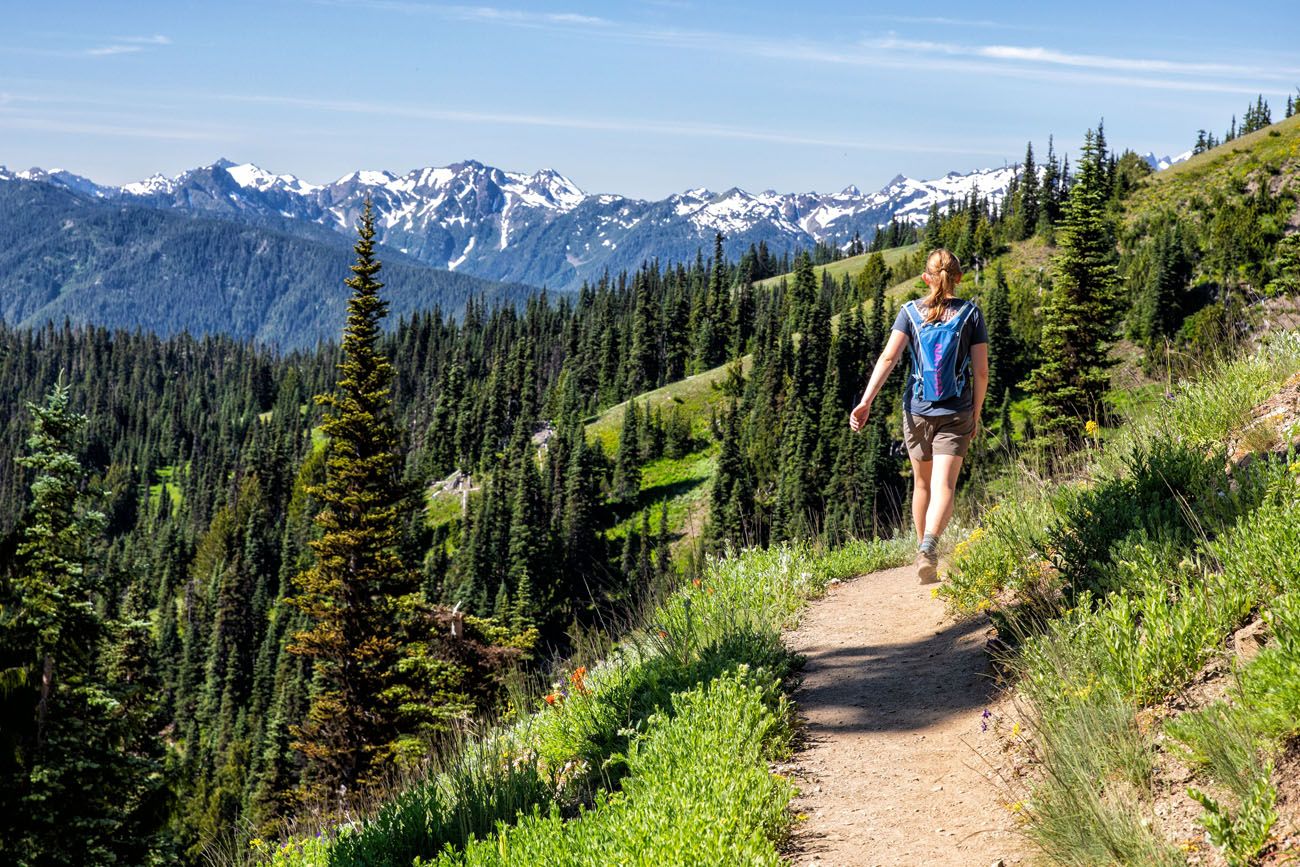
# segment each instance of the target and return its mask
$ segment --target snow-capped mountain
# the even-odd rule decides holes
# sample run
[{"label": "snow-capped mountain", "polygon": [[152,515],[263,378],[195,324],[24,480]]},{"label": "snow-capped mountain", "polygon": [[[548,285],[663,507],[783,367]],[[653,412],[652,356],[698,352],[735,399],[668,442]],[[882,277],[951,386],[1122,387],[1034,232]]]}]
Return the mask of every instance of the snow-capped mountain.
[{"label": "snow-capped mountain", "polygon": [[1152,152],[1148,152],[1142,155],[1142,159],[1148,163],[1154,171],[1160,171],[1168,168],[1173,165],[1180,163],[1190,158],[1193,154],[1192,150],[1188,150],[1173,157],[1168,156],[1158,157]]},{"label": "snow-capped mountain", "polygon": [[367,199],[373,202],[380,242],[431,265],[498,280],[570,289],[603,273],[635,268],[646,260],[683,261],[710,247],[716,231],[725,235],[728,255],[738,255],[754,243],[765,242],[775,253],[813,246],[816,242],[847,243],[856,233],[869,240],[877,228],[895,218],[922,224],[931,208],[968,197],[974,190],[998,204],[1018,170],[1013,165],[919,181],[899,175],[877,192],[866,195],[853,185],[831,194],[690,190],[656,201],[585,192],[566,177],[550,169],[529,174],[504,171],[472,160],[398,174],[380,170],[353,171],[323,186],[225,159],[169,177],[159,175],[120,187],[106,187],[67,172],[35,169],[9,174],[0,166],[0,180],[14,178],[55,184],[94,198],[128,197],[134,203],[254,224],[315,238],[334,232],[351,233]]}]

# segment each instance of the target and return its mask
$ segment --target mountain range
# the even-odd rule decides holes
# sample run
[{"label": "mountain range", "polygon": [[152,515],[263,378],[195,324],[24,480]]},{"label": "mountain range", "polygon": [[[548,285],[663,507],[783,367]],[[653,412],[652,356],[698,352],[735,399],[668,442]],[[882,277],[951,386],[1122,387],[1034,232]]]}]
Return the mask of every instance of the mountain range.
[{"label": "mountain range", "polygon": [[[164,335],[185,331],[195,334],[221,333],[286,350],[313,348],[320,340],[338,338],[350,290],[342,282],[354,257],[348,235],[317,227],[323,237],[315,239],[266,227],[143,206],[125,198],[103,199],[61,185],[19,179],[0,184],[0,322],[29,327],[66,321],[132,330],[138,328]],[[537,293],[535,286],[502,283],[431,267],[390,249],[382,254],[385,294],[394,317],[439,307],[446,313],[459,314],[471,298],[490,303],[518,303]]]},{"label": "mountain range", "polygon": [[776,254],[822,243],[845,244],[857,233],[869,241],[877,227],[897,218],[920,224],[932,208],[965,198],[975,189],[998,203],[1019,168],[1012,165],[920,181],[900,175],[872,194],[850,186],[836,193],[752,193],[734,187],[720,193],[699,187],[655,201],[617,195],[588,193],[564,175],[550,169],[528,174],[501,170],[473,160],[397,174],[386,171],[354,171],[321,186],[289,174],[275,174],[250,163],[237,164],[225,159],[169,177],[159,175],[120,187],[103,186],[63,170],[0,171],[0,179],[22,179],[60,186],[82,195],[257,225],[317,240],[338,232],[350,236],[365,199],[373,201],[380,243],[428,265],[496,280],[571,290],[605,272],[633,269],[646,260],[684,261],[711,247],[715,232],[725,235],[727,255],[737,256],[751,245],[764,241]]},{"label": "mountain range", "polygon": [[[634,269],[647,260],[686,261],[711,248],[715,232],[724,234],[726,253],[733,258],[760,241],[777,255],[823,242],[844,245],[857,233],[867,240],[892,218],[923,224],[932,206],[943,208],[976,192],[1000,203],[1019,167],[1005,166],[922,181],[899,175],[870,195],[850,186],[834,194],[690,190],[654,201],[617,195],[587,193],[558,171],[508,172],[473,160],[405,172],[354,171],[324,186],[225,159],[169,177],[159,175],[119,187],[102,185],[62,169],[0,172],[0,316],[8,324],[31,325],[64,319],[167,333],[183,330],[227,333],[292,350],[336,335],[346,293],[343,282],[357,220],[366,200],[372,201],[394,313],[439,307],[455,314],[473,297],[496,301],[524,298],[542,286],[567,292],[602,274]],[[1187,158],[1146,156],[1147,162],[1159,170]]]}]

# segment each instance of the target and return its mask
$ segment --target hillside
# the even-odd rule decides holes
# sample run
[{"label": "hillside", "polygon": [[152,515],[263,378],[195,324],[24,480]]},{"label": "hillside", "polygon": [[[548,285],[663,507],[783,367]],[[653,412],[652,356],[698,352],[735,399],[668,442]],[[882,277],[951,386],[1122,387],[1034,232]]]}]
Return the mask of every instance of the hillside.
[{"label": "hillside", "polygon": [[[823,265],[814,267],[819,282],[824,275],[837,282],[845,276],[854,277],[865,267],[867,260],[872,254],[867,253],[848,257]],[[893,267],[907,257],[915,254],[920,248],[919,243],[906,246],[888,249],[882,252],[886,265]],[[772,288],[784,280],[788,282],[793,278],[792,273],[769,277],[755,284],[759,287]]]},{"label": "hillside", "polygon": [[[280,231],[88,197],[51,184],[16,180],[0,183],[0,317],[9,325],[30,326],[67,320],[113,328],[142,329],[163,335],[218,333],[288,350],[308,348],[336,336],[348,290],[339,279],[352,255],[347,237],[330,233],[313,240]],[[505,284],[430,268],[410,258],[385,253],[383,277],[394,318],[439,307],[448,313],[460,313],[471,297],[488,303],[520,301],[535,294],[534,287]]]}]

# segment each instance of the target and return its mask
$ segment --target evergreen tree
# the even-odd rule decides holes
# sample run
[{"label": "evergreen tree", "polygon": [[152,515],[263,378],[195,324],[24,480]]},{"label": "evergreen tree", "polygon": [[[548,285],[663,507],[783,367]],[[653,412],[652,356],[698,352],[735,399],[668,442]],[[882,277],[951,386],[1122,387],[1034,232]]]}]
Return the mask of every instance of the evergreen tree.
[{"label": "evergreen tree", "polygon": [[995,270],[994,278],[984,300],[983,310],[988,334],[989,376],[988,393],[996,393],[1015,380],[1015,352],[1010,317],[1010,307],[1008,289],[1000,261]]},{"label": "evergreen tree", "polygon": [[1134,338],[1148,349],[1152,349],[1173,333],[1182,320],[1181,300],[1192,274],[1192,260],[1188,252],[1180,223],[1174,217],[1169,224],[1160,228],[1149,246],[1149,262],[1145,279],[1141,285],[1133,304],[1131,333]]},{"label": "evergreen tree", "polygon": [[1109,348],[1115,321],[1118,278],[1114,240],[1107,214],[1108,190],[1104,152],[1099,146],[1099,136],[1089,131],[1085,138],[1079,172],[1068,199],[1060,234],[1060,252],[1055,260],[1052,292],[1043,314],[1041,361],[1025,385],[1039,400],[1042,411],[1039,429],[1060,443],[1077,444],[1081,440],[1084,421],[1095,418],[1101,410],[1101,396],[1108,384]]},{"label": "evergreen tree", "polygon": [[0,723],[0,859],[18,865],[151,862],[156,856],[158,833],[165,818],[159,745],[153,731],[156,694],[139,696],[129,679],[138,675],[148,689],[149,643],[141,640],[137,598],[116,624],[106,621],[103,574],[93,566],[93,550],[106,523],[103,513],[90,507],[81,493],[87,477],[73,449],[87,419],[69,408],[69,389],[60,379],[43,405],[27,404],[34,419],[26,453],[17,463],[32,470],[31,501],[10,569],[0,587],[0,685],[6,693]]},{"label": "evergreen tree", "polygon": [[745,462],[742,448],[738,408],[733,405],[724,414],[720,451],[711,494],[710,509],[709,540],[714,551],[722,551],[728,544],[738,548],[757,541],[751,537],[750,522],[754,506],[751,474]]},{"label": "evergreen tree", "polygon": [[1044,164],[1040,195],[1039,222],[1038,231],[1042,232],[1050,230],[1059,221],[1060,211],[1060,198],[1061,168],[1057,161],[1054,151],[1054,138],[1050,135],[1047,158]]},{"label": "evergreen tree", "polygon": [[1031,237],[1038,228],[1040,208],[1040,191],[1038,172],[1034,159],[1032,142],[1028,142],[1021,173],[1017,200],[1015,204],[1016,210],[1017,239],[1025,239]]},{"label": "evergreen tree", "polygon": [[641,478],[639,433],[641,425],[640,418],[641,414],[634,401],[628,401],[625,407],[616,456],[614,473],[611,485],[611,501],[617,504],[634,502],[639,495]]},{"label": "evergreen tree", "polygon": [[296,745],[309,763],[303,781],[318,795],[371,783],[383,770],[385,759],[400,735],[398,709],[390,703],[403,655],[402,625],[420,588],[417,577],[396,555],[408,498],[400,483],[400,440],[391,408],[393,366],[378,348],[379,323],[387,311],[376,275],[382,266],[374,255],[374,221],[368,202],[359,225],[353,276],[345,281],[352,288],[335,390],[316,399],[327,411],[320,426],[330,441],[325,482],[311,492],[324,505],[315,520],[322,535],[310,543],[317,557],[315,564],[294,577],[298,594],[289,600],[309,617],[311,626],[296,633],[290,650],[313,660],[316,684],[305,722],[294,730]]}]

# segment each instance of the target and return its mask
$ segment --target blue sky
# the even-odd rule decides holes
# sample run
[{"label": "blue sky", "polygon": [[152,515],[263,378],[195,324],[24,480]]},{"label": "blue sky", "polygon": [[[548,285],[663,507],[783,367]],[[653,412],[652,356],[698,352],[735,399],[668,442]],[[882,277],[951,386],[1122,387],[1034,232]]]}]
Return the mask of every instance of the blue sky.
[{"label": "blue sky", "polygon": [[1269,97],[1276,118],[1300,81],[1300,16],[1293,3],[1040,3],[692,2],[685,0],[510,2],[464,5],[407,0],[262,0],[258,2],[0,2],[0,165],[64,167],[105,183],[120,183],[209,163],[222,156],[323,183],[356,168],[407,169],[471,158],[513,170],[558,169],[589,191],[659,197],[691,187],[831,191],[852,184],[875,190],[897,173],[926,177],[1016,161],[1031,138],[1042,147],[1053,132],[1062,151],[1076,148],[1084,130],[1104,115],[1111,145],[1174,154],[1189,147],[1199,126],[1221,131],[1258,91]]}]

